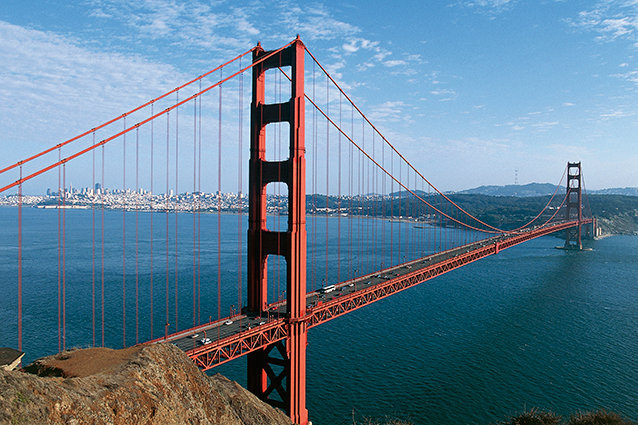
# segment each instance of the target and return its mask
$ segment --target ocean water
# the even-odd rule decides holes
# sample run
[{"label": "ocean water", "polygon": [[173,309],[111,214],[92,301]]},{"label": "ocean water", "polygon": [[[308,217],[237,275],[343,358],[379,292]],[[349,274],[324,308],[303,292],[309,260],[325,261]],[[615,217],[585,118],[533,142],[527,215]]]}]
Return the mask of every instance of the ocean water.
[{"label": "ocean water", "polygon": [[[565,414],[579,410],[609,409],[638,422],[638,238],[618,236],[587,243],[592,251],[568,252],[554,249],[562,240],[551,237],[539,238],[464,267],[312,329],[309,333],[307,376],[307,405],[314,424],[351,424],[353,415],[357,419],[390,417],[408,420],[415,424],[488,424],[533,406]],[[192,324],[194,310],[200,321],[217,317],[217,216],[202,214],[199,256],[202,260],[194,287],[200,291],[198,307],[193,309],[193,216],[181,213],[176,227],[174,215],[153,214],[153,317],[150,316],[150,214],[138,214],[138,244],[134,243],[135,216],[131,213],[105,211],[105,344],[116,347],[163,335],[165,323],[182,328]],[[58,350],[58,211],[24,208],[23,213],[23,339],[28,361]],[[91,210],[66,210],[65,217],[66,347],[92,345],[92,287],[96,287],[96,344],[101,344],[101,275],[100,212],[94,217],[98,224],[97,246],[92,243],[91,233],[93,218]],[[313,286],[334,278],[335,268],[320,276],[325,255],[333,256],[339,240],[344,259],[340,271],[342,279],[355,268],[394,260],[366,248],[349,252],[345,241],[350,230],[346,220],[308,218],[309,242],[318,254],[310,268],[316,271]],[[0,208],[0,322],[0,346],[16,346],[17,254],[16,208]],[[237,256],[238,243],[246,229],[245,218],[238,233],[239,216],[223,215],[220,260],[225,280],[220,298],[226,315],[227,306],[239,297],[236,283],[245,280],[245,257]],[[240,359],[212,370],[245,384],[245,359]],[[313,239],[312,226],[328,226],[331,237]],[[411,240],[412,224],[394,225],[405,234],[403,242]],[[354,235],[370,223],[362,220],[351,224]],[[178,229],[178,262],[174,255],[174,228]],[[273,294],[276,288],[277,262],[272,261]],[[92,277],[93,258],[97,258],[96,281]],[[457,234],[458,242],[478,236]],[[407,245],[403,255],[419,255]],[[139,292],[136,318],[135,287]],[[424,251],[435,248],[425,240]],[[122,320],[123,303],[127,319]]]}]

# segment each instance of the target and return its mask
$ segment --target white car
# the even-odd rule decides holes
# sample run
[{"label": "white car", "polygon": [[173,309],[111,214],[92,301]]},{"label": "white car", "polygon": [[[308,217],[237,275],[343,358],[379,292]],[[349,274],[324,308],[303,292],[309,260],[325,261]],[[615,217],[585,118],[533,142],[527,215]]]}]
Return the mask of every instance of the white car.
[{"label": "white car", "polygon": [[211,343],[211,339],[206,337],[204,338],[202,338],[199,342],[203,345],[209,344]]},{"label": "white car", "polygon": [[228,320],[224,322],[225,325],[229,325],[233,324],[233,321],[232,320]]},{"label": "white car", "polygon": [[192,335],[191,334],[190,338],[195,339],[200,335],[196,333]]}]

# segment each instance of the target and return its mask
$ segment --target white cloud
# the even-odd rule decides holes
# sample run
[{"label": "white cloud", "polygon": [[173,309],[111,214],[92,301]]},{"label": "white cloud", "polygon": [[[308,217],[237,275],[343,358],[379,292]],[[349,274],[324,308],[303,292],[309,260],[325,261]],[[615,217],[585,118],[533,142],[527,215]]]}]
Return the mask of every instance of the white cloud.
[{"label": "white cloud", "polygon": [[185,77],[170,65],[151,62],[138,56],[125,55],[92,51],[81,46],[77,41],[53,33],[28,29],[0,21],[0,57],[5,58],[0,76],[0,98],[4,99],[0,104],[0,125],[3,129],[3,140],[19,140],[34,145],[25,147],[26,152],[33,152],[36,143],[46,141],[47,147],[60,141],[59,138],[72,136],[124,111],[177,86]]},{"label": "white cloud", "polygon": [[342,49],[347,53],[354,53],[362,49],[365,50],[371,50],[376,52],[380,52],[382,50],[379,46],[379,42],[376,42],[369,40],[361,38],[352,38],[342,45]]},{"label": "white cloud", "polygon": [[634,70],[626,72],[626,73],[614,74],[611,76],[618,78],[623,79],[629,82],[638,84],[638,69]]},{"label": "white cloud", "polygon": [[435,96],[439,97],[438,101],[450,101],[454,100],[457,96],[457,94],[454,90],[450,89],[437,89],[435,90],[431,90],[430,93],[431,94]]},{"label": "white cloud", "polygon": [[387,101],[372,108],[372,112],[368,115],[373,123],[386,122],[396,122],[410,120],[410,114],[408,113],[409,107],[404,101]]},{"label": "white cloud", "polygon": [[407,65],[407,62],[403,60],[388,60],[383,62],[383,65],[387,67],[394,67],[398,66]]},{"label": "white cloud", "polygon": [[575,27],[594,32],[598,34],[597,39],[604,41],[612,41],[618,39],[629,39],[633,41],[638,37],[638,2],[630,0],[608,0],[604,1],[599,1],[593,8],[579,12],[578,17],[567,22]]},{"label": "white cloud", "polygon": [[482,13],[492,16],[500,13],[511,8],[516,2],[516,0],[464,0],[457,3],[459,5],[463,7],[470,8],[474,9]]},{"label": "white cloud", "polygon": [[347,53],[353,53],[358,51],[359,49],[359,48],[356,44],[351,41],[350,43],[343,44],[342,47]]},{"label": "white cloud", "polygon": [[548,130],[560,124],[559,123],[558,121],[542,121],[544,122],[540,122],[532,124],[531,126],[539,130],[544,131]]},{"label": "white cloud", "polygon": [[616,110],[606,113],[604,113],[600,115],[603,120],[607,120],[617,118],[623,118],[633,116],[635,115],[635,113],[623,110]]}]

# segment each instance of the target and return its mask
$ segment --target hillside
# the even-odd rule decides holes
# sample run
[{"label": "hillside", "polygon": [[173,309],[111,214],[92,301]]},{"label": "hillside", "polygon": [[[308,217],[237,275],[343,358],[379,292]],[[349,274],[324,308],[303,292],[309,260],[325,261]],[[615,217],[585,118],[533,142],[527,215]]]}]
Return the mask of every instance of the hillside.
[{"label": "hillside", "polygon": [[556,189],[556,185],[545,183],[529,183],[531,184],[520,185],[516,185],[494,186],[496,185],[482,186],[471,189],[456,192],[456,194],[476,194],[494,196],[506,196],[529,197],[550,195],[553,194]]},{"label": "hillside", "polygon": [[0,424],[112,424],[116,425],[135,424],[176,424],[263,425],[283,425],[292,423],[284,413],[267,405],[237,384],[220,375],[209,377],[202,373],[182,351],[169,344],[154,345],[117,350],[102,348],[68,351],[38,360],[26,369],[33,373],[0,370]]},{"label": "hillside", "polygon": [[[497,186],[495,185],[481,186],[475,188],[454,192],[457,194],[475,194],[495,196],[533,197],[538,196],[552,195],[556,189],[556,185],[548,183],[531,183],[523,185],[511,185]],[[585,190],[589,195],[613,195],[638,196],[638,187],[626,187],[624,188],[610,188],[595,190]],[[564,188],[561,190],[564,192]]]},{"label": "hillside", "polygon": [[[493,226],[507,230],[516,228],[530,221],[549,201],[551,195],[539,196],[496,196],[480,194],[469,194],[455,193],[447,196],[455,203],[479,219]],[[590,210],[597,219],[604,235],[621,234],[633,235],[638,233],[638,197],[621,195],[589,195],[584,198],[584,207],[586,211]],[[351,203],[346,199],[341,199],[341,209],[344,213],[377,217],[411,217],[422,218],[424,214],[432,214],[432,208],[426,208],[422,201],[406,196],[406,192],[402,192],[401,198],[395,197],[392,203],[388,197],[384,199],[377,195],[364,199],[358,199],[352,203],[353,209],[349,210]],[[313,214],[325,214],[326,207],[330,209],[332,214],[338,211],[339,203],[338,197],[321,195],[307,195],[307,212]],[[419,194],[423,198],[440,208],[441,204],[440,197]],[[553,206],[558,206],[564,193],[554,199]],[[548,216],[544,216],[538,219],[541,224]]]}]

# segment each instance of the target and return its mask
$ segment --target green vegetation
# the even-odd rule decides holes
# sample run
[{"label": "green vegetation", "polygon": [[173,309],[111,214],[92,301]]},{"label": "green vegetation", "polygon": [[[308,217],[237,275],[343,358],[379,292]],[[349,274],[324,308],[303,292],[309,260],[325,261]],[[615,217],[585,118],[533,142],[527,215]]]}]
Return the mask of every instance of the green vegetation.
[{"label": "green vegetation", "polygon": [[[453,194],[447,196],[456,204],[482,221],[496,227],[504,229],[512,229],[522,226],[534,218],[550,200],[550,196],[523,197],[507,196],[494,196],[478,194]],[[339,211],[350,214],[391,218],[406,217],[414,217],[418,219],[431,218],[434,224],[441,223],[439,218],[433,216],[435,211],[413,196],[407,197],[404,192],[401,197],[388,198],[382,199],[377,196],[354,200],[342,198],[340,202],[337,197],[321,195],[307,195],[307,209],[309,213],[325,214],[325,208],[330,208],[332,213]],[[585,216],[593,214],[604,234],[638,234],[638,196],[612,195],[587,195],[583,200]],[[435,196],[419,192],[419,196],[435,207],[454,217],[460,217],[461,213],[450,208],[450,204],[439,195]],[[562,192],[557,194],[546,212],[534,223],[541,224],[551,216],[559,206],[564,196]]]}]

